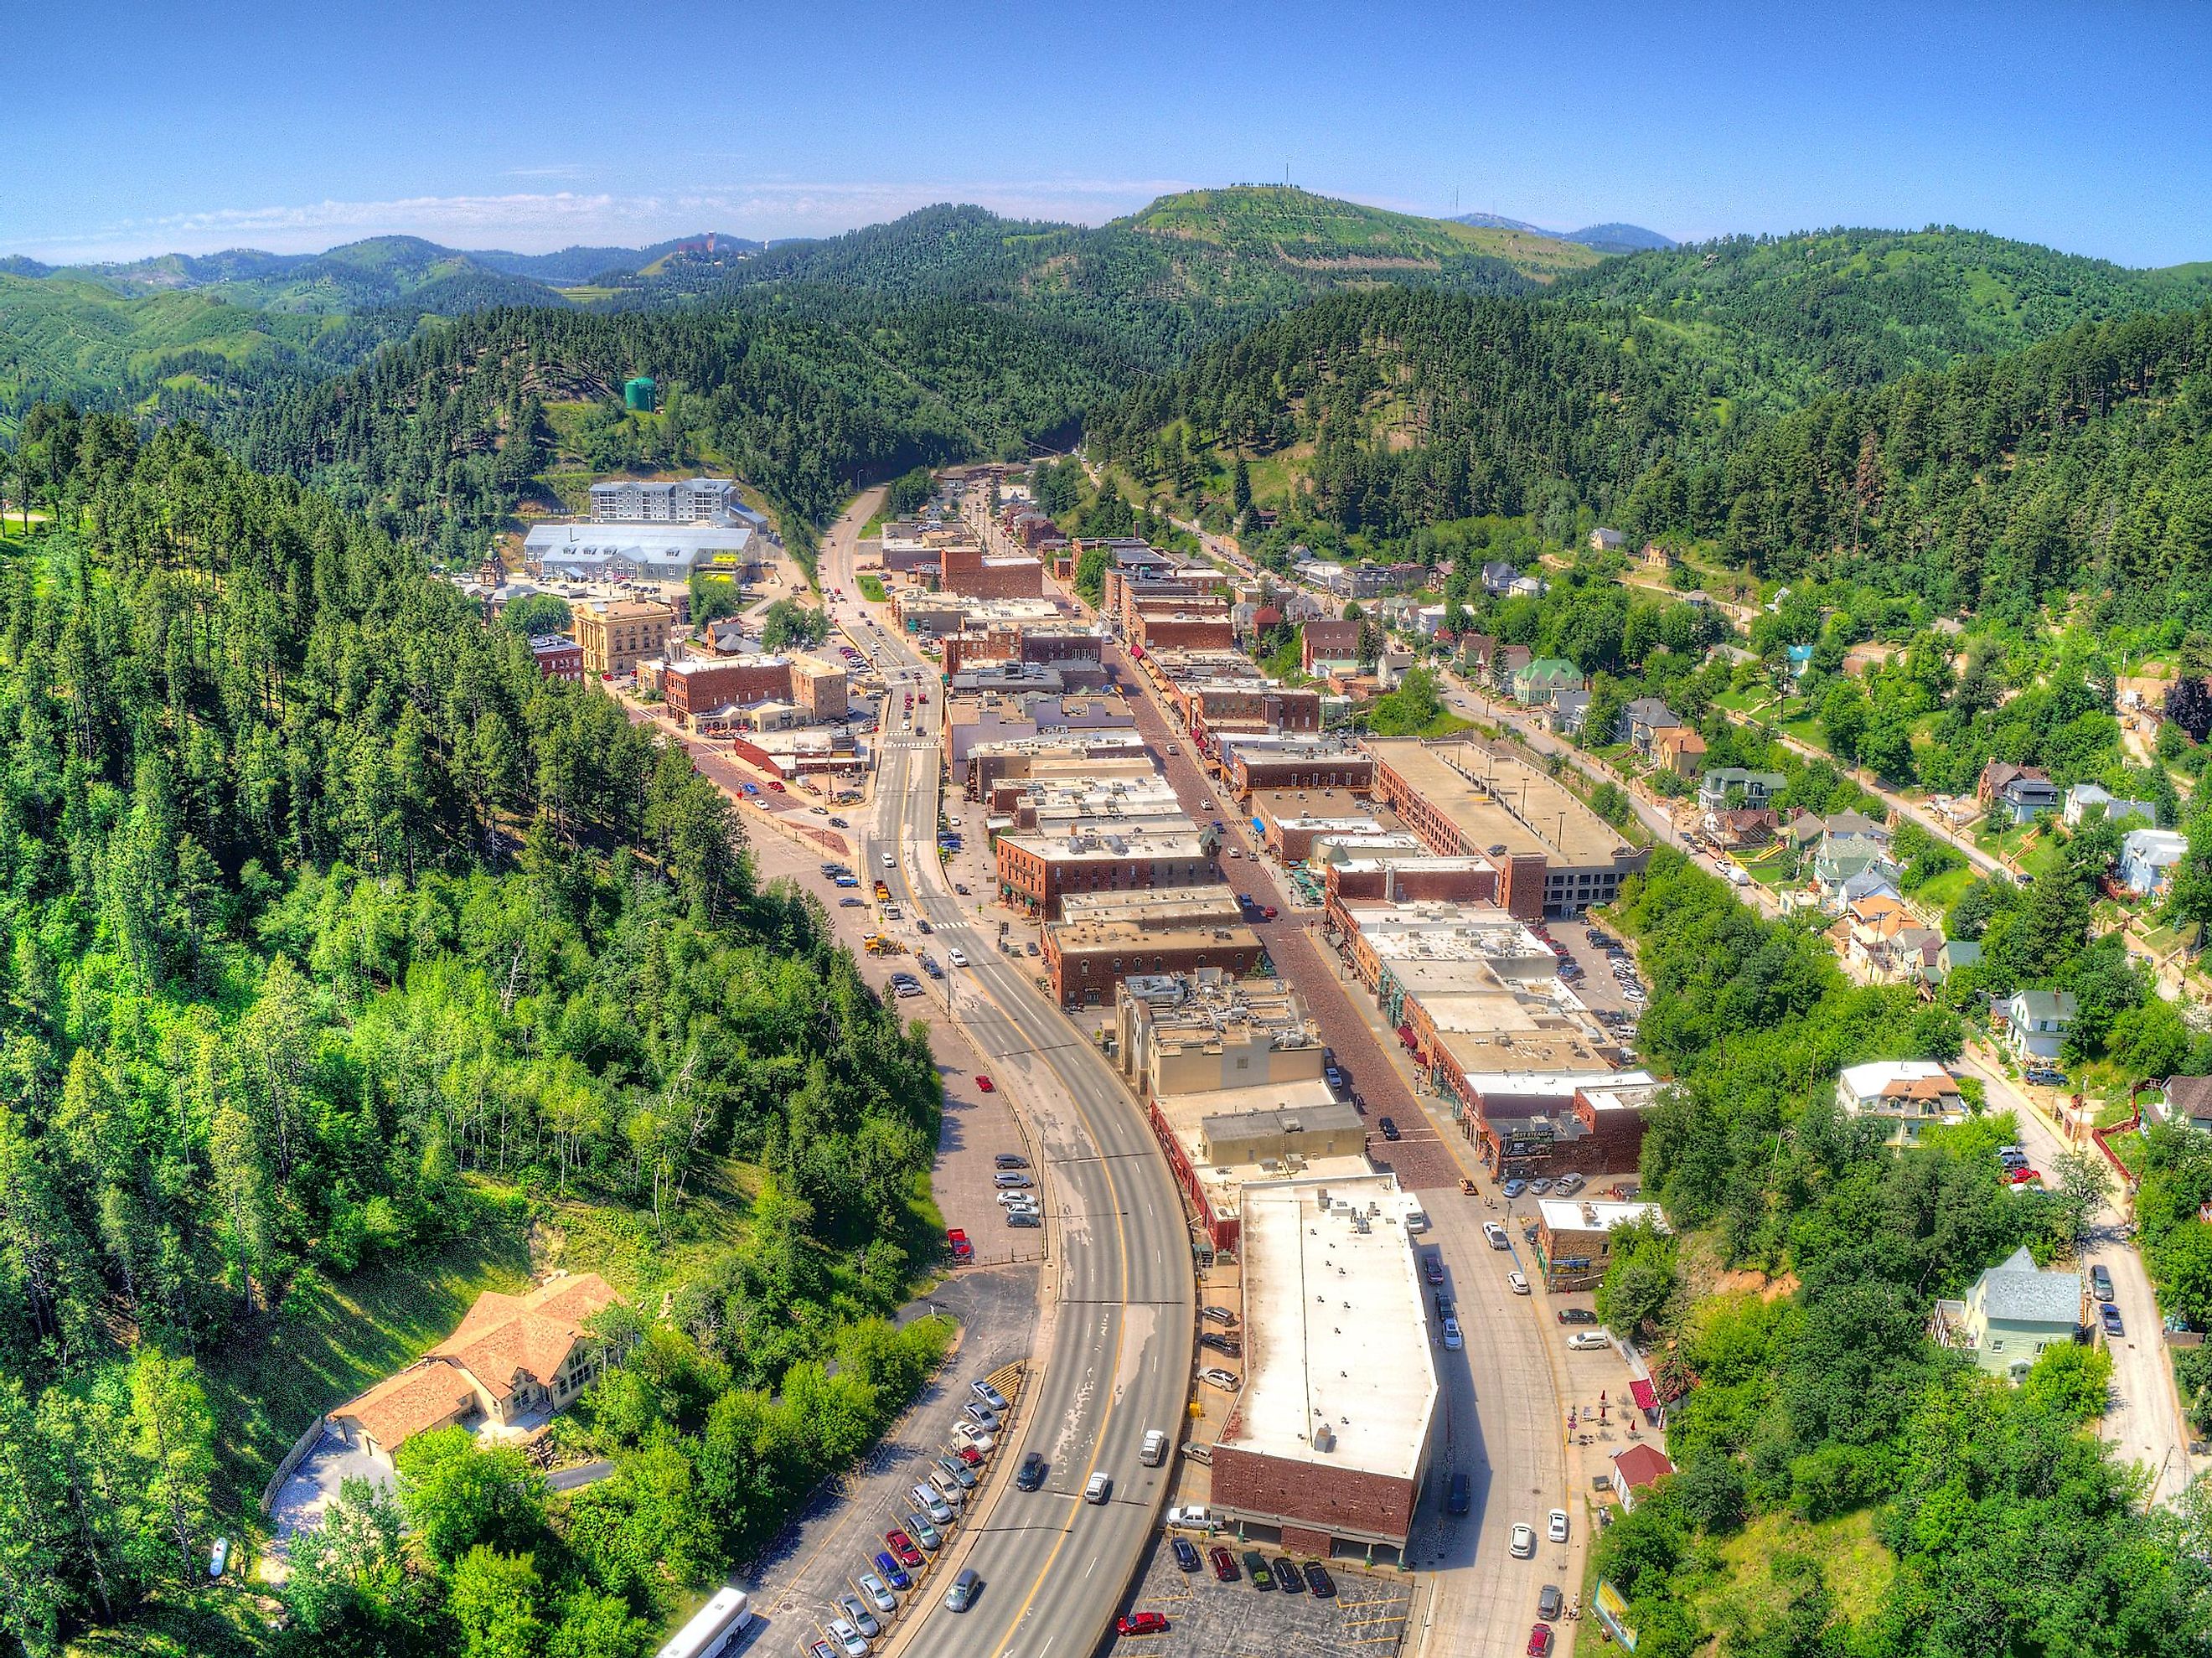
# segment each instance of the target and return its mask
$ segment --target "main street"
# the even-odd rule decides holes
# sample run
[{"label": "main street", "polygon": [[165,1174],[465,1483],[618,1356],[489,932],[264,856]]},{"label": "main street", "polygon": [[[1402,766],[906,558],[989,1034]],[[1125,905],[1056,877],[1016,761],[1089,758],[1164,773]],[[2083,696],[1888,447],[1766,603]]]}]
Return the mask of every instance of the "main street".
[{"label": "main street", "polygon": [[[947,1568],[972,1567],[983,1581],[974,1610],[955,1615],[933,1599],[898,1637],[915,1654],[1085,1654],[1098,1644],[1152,1534],[1172,1467],[1143,1468],[1137,1454],[1146,1430],[1176,1430],[1188,1393],[1195,1313],[1192,1261],[1182,1205],[1149,1130],[1115,1073],[999,949],[996,933],[950,889],[936,849],[941,775],[936,733],[943,708],[935,672],[890,631],[859,620],[856,597],[836,607],[890,686],[878,734],[875,811],[861,838],[860,872],[889,881],[935,929],[939,943],[969,957],[945,981],[952,1011],[1023,1108],[1038,1157],[1057,1284],[1046,1295],[1045,1336],[1021,1406],[1019,1440],[1000,1453],[1000,1477],[963,1529]],[[878,498],[872,491],[848,510],[823,545],[823,584],[854,596],[857,535]],[[1036,1493],[1015,1491],[1002,1472],[1030,1449],[1048,1459],[1049,1476]],[[1113,1478],[1112,1500],[1091,1506],[1080,1495],[1094,1472]],[[904,687],[919,693],[910,722],[896,705]]]}]

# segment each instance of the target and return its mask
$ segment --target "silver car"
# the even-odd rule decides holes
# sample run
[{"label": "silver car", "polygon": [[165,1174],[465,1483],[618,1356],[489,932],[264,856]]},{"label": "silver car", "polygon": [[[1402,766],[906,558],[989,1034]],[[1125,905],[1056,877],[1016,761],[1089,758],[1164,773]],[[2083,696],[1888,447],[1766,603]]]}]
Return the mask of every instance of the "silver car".
[{"label": "silver car", "polygon": [[845,1620],[854,1625],[864,1637],[872,1640],[881,1634],[881,1626],[858,1595],[848,1594],[838,1598],[837,1605],[845,1615]]}]

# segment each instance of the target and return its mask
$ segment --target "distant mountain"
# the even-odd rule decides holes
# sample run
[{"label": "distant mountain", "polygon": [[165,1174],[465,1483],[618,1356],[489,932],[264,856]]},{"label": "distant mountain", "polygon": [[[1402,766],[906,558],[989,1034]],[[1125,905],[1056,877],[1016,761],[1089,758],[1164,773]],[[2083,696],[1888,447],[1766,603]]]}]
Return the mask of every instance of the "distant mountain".
[{"label": "distant mountain", "polygon": [[1678,245],[1662,234],[1636,225],[1610,222],[1570,232],[1553,232],[1532,224],[1489,213],[1471,213],[1458,216],[1453,222],[1521,232],[1584,246],[1601,253],[1616,254],[1673,247]]},{"label": "distant mountain", "polygon": [[1565,239],[1607,252],[1630,252],[1674,248],[1677,244],[1666,235],[1634,224],[1610,222],[1566,233]]},{"label": "distant mountain", "polygon": [[576,246],[546,254],[521,254],[496,250],[472,252],[467,256],[492,269],[562,288],[583,284],[611,272],[637,273],[678,253],[703,260],[723,260],[757,255],[767,244],[720,232],[704,232],[638,248]]}]

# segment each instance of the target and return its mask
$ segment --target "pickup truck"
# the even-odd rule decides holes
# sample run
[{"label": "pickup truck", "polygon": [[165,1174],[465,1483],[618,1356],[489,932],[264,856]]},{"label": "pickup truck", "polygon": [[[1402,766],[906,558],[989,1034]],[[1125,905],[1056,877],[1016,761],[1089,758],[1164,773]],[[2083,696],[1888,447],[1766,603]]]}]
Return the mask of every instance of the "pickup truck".
[{"label": "pickup truck", "polygon": [[973,1258],[974,1251],[972,1243],[963,1228],[949,1228],[946,1235],[949,1249],[955,1262],[967,1261]]}]

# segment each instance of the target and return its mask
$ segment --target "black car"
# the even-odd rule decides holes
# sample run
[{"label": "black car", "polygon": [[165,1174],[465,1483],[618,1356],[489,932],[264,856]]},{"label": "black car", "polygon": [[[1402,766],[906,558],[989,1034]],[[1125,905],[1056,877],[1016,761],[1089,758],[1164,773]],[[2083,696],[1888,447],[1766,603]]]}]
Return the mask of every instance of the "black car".
[{"label": "black car", "polygon": [[1600,1321],[1593,1310],[1581,1308],[1562,1308],[1558,1310],[1556,1315],[1558,1322],[1563,1325],[1591,1326]]},{"label": "black car", "polygon": [[2104,1332],[2108,1338],[2118,1339],[2124,1337],[2124,1328],[2120,1313],[2115,1305],[2107,1303],[2099,1304],[2098,1310]]},{"label": "black car", "polygon": [[1538,1616],[1546,1620],[1557,1620],[1563,1608],[1563,1598],[1561,1591],[1557,1585],[1547,1584],[1540,1591]]},{"label": "black car", "polygon": [[1233,1336],[1209,1331],[1201,1334],[1200,1340],[1201,1345],[1232,1357],[1241,1357],[1241,1342]]},{"label": "black car", "polygon": [[1303,1568],[1303,1576],[1308,1589],[1317,1599],[1326,1599],[1334,1597],[1337,1589],[1331,1576],[1319,1562],[1310,1562]]},{"label": "black car", "polygon": [[1024,1455],[1016,1476],[1017,1487],[1024,1491],[1033,1491],[1039,1489],[1045,1477],[1048,1465],[1043,1456],[1039,1452],[1030,1451]]},{"label": "black car", "polygon": [[1194,1573],[1201,1568],[1201,1559],[1194,1546],[1186,1539],[1177,1537],[1171,1540],[1171,1546],[1178,1568],[1187,1573]]},{"label": "black car", "polygon": [[1304,1587],[1300,1571],[1295,1562],[1287,1557],[1277,1558],[1274,1564],[1274,1576],[1278,1589],[1285,1594],[1303,1593]]},{"label": "black car", "polygon": [[1462,1515],[1469,1511],[1471,1498],[1471,1478],[1467,1473],[1454,1473],[1451,1477],[1447,1503],[1448,1513],[1455,1515]]},{"label": "black car", "polygon": [[1392,1118],[1385,1116],[1377,1119],[1377,1127],[1386,1142],[1398,1142],[1401,1137],[1400,1132]]}]

